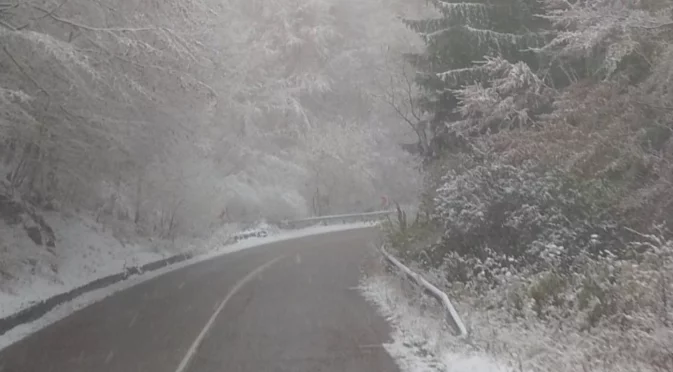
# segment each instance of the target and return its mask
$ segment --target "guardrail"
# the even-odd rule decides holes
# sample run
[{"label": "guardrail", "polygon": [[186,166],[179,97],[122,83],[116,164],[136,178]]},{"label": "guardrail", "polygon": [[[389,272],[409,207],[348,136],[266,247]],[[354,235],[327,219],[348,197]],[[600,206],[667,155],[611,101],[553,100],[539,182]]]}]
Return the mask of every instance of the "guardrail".
[{"label": "guardrail", "polygon": [[467,330],[462,320],[449,299],[448,295],[430,283],[421,276],[410,269],[385,250],[384,247],[381,247],[381,252],[388,263],[401,271],[410,279],[418,285],[422,287],[426,292],[439,301],[442,306],[447,310],[447,320],[453,328],[455,333],[458,337],[462,338],[467,336]]},{"label": "guardrail", "polygon": [[286,220],[278,223],[279,227],[292,229],[308,227],[318,224],[337,223],[346,223],[370,221],[374,221],[382,219],[395,212],[396,211],[390,210],[388,211],[382,211],[362,213],[325,216],[315,217],[296,220]]}]

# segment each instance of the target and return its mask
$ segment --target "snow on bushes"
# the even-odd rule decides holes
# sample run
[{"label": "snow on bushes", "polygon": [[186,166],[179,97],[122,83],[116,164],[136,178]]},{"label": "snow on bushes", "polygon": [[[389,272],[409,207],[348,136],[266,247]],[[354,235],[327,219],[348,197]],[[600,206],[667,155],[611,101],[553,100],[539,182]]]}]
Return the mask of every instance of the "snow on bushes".
[{"label": "snow on bushes", "polygon": [[[591,198],[592,189],[559,172],[537,169],[530,164],[523,167],[516,167],[496,162],[488,162],[474,167],[462,173],[450,171],[445,175],[435,197],[434,218],[443,230],[442,240],[431,248],[435,257],[447,254],[454,254],[471,263],[471,272],[454,271],[457,280],[468,281],[476,275],[495,275],[497,270],[522,267],[542,269],[544,265],[552,261],[567,268],[570,258],[584,251],[596,254],[609,249],[615,238],[614,225],[598,204],[602,201]],[[597,241],[596,236],[603,236]]]},{"label": "snow on bushes", "polygon": [[670,349],[673,344],[673,330],[670,326],[673,316],[673,240],[664,225],[653,226],[647,234],[624,226],[628,221],[616,212],[615,193],[601,182],[577,178],[571,173],[545,168],[531,161],[515,166],[493,159],[475,158],[452,170],[446,170],[435,188],[427,220],[421,214],[412,224],[400,217],[397,226],[390,225],[389,243],[416,267],[425,268],[427,277],[445,289],[458,303],[472,332],[471,345],[504,358],[514,358],[521,370],[542,371],[632,371],[669,371],[673,366]]}]

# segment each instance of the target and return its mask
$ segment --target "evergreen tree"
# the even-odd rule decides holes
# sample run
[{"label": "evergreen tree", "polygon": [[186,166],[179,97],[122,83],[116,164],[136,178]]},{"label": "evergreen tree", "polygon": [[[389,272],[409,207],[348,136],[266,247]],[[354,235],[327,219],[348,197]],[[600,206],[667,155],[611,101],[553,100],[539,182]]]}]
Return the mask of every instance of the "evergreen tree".
[{"label": "evergreen tree", "polygon": [[426,44],[425,53],[408,55],[408,60],[418,69],[417,82],[424,92],[419,104],[430,117],[431,131],[433,135],[431,150],[425,157],[434,158],[439,150],[458,146],[460,135],[451,130],[447,124],[460,120],[462,115],[459,109],[460,102],[456,90],[477,83],[488,84],[490,76],[488,67],[494,65],[476,63],[489,58],[498,58],[511,63],[524,62],[534,70],[538,67],[537,56],[533,49],[541,47],[546,42],[548,22],[544,19],[536,16],[542,11],[537,0],[429,0],[439,12],[440,16],[436,18],[419,20],[404,20],[408,27],[420,34]]}]

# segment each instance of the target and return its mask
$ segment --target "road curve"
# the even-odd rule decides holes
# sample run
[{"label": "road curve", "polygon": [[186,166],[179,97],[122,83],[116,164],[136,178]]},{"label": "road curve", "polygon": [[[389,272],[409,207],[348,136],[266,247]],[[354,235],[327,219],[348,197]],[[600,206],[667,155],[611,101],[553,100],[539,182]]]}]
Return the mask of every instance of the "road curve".
[{"label": "road curve", "polygon": [[275,243],[230,254],[168,273],[116,294],[77,312],[0,352],[0,372],[208,372],[212,371],[241,372],[389,372],[399,371],[394,362],[381,346],[388,338],[389,330],[386,323],[357,291],[361,264],[372,257],[369,243],[376,239],[376,229],[368,228],[319,235]]}]

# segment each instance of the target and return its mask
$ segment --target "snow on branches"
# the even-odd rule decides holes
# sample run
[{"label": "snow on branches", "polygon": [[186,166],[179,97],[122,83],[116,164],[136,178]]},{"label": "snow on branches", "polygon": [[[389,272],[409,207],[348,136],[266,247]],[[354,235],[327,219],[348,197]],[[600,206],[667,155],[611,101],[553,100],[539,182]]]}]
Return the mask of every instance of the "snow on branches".
[{"label": "snow on branches", "polygon": [[478,82],[453,91],[459,101],[458,111],[465,120],[450,124],[453,129],[460,131],[465,131],[461,127],[471,130],[482,131],[486,129],[509,129],[535,125],[536,115],[550,104],[552,91],[524,62],[511,63],[499,57],[493,58],[488,57],[485,61],[472,69],[479,71],[484,78],[485,83]]},{"label": "snow on branches", "polygon": [[593,233],[602,235],[609,230],[608,218],[595,213],[596,207],[588,196],[591,189],[582,190],[579,185],[559,172],[547,171],[533,168],[531,164],[516,167],[490,161],[482,165],[477,165],[462,172],[449,171],[444,177],[436,192],[434,208],[434,217],[444,230],[444,240],[436,249],[466,257],[474,257],[480,260],[496,260],[504,268],[515,268],[542,269],[553,262],[557,265],[568,264],[568,259],[586,250],[596,255],[608,247],[611,240],[607,239],[599,245],[589,248],[588,244]]},{"label": "snow on branches", "polygon": [[595,72],[603,76],[609,77],[620,69],[622,62],[629,56],[639,57],[650,63],[648,55],[652,47],[656,46],[658,37],[669,32],[673,24],[671,13],[673,3],[667,0],[654,2],[657,6],[648,7],[645,2],[637,0],[615,1],[606,0],[573,2],[553,0],[546,0],[548,10],[544,18],[551,21],[558,30],[556,37],[540,50],[557,58],[570,60],[587,59],[592,61]]},{"label": "snow on branches", "polygon": [[[404,44],[398,36],[409,31],[396,19],[391,5],[380,0],[354,1],[315,0],[281,1],[239,0],[149,1],[31,0],[0,5],[0,106],[6,114],[0,117],[0,170],[17,193],[31,196],[36,204],[74,206],[113,213],[113,218],[132,218],[143,232],[178,228],[164,224],[166,220],[193,226],[211,224],[231,204],[232,218],[282,217],[284,211],[293,216],[307,213],[314,190],[308,190],[311,157],[319,144],[329,153],[337,143],[349,157],[342,168],[324,169],[341,191],[344,209],[363,208],[376,188],[371,180],[399,165],[382,156],[370,157],[370,164],[362,160],[382,147],[397,149],[395,139],[369,140],[384,125],[386,113],[380,113],[370,96],[385,45],[393,43]],[[333,129],[334,142],[304,140],[321,135],[320,129],[346,121],[361,127],[355,131]],[[281,172],[291,168],[293,177],[260,177],[268,171]],[[278,193],[289,197],[277,202],[270,202]],[[386,153],[405,157],[401,150]],[[380,175],[372,175],[370,169],[380,169]],[[266,167],[271,157],[276,166]],[[224,193],[221,185],[232,185]],[[349,177],[338,177],[344,170]]]}]

